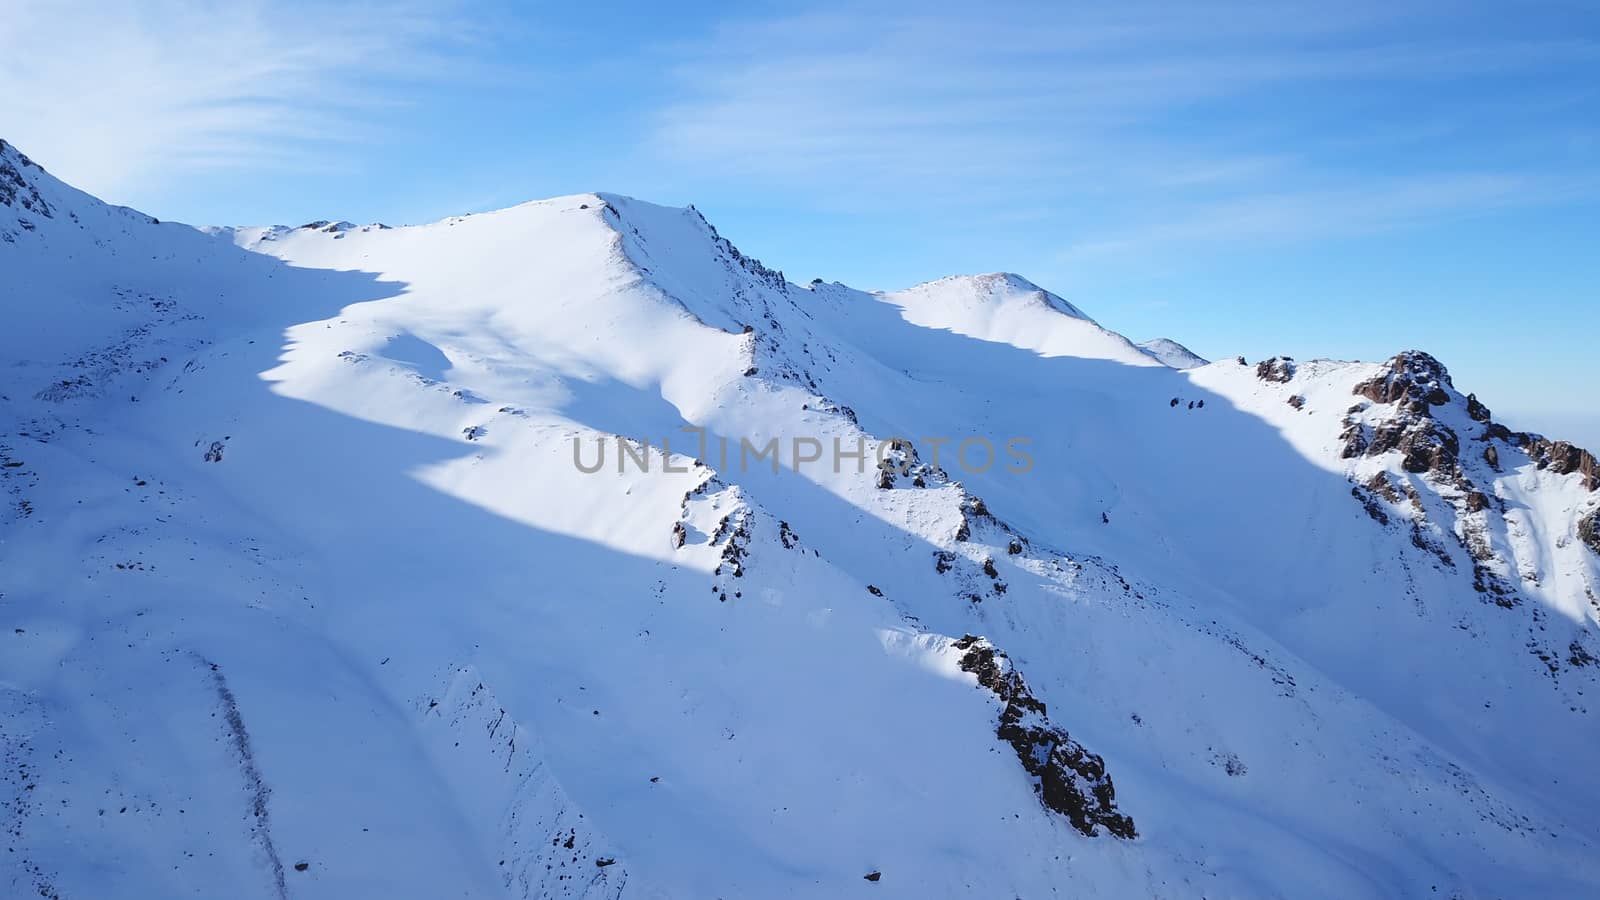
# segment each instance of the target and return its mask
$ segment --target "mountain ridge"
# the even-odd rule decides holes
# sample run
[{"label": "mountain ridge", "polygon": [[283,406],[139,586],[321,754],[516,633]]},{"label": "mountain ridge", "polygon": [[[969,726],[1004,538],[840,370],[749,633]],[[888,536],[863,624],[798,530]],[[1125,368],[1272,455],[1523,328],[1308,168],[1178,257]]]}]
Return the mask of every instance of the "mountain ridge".
[{"label": "mountain ridge", "polygon": [[[261,230],[198,231],[99,211],[45,185],[53,219],[3,245],[7,311],[57,338],[14,341],[0,412],[0,478],[10,498],[0,569],[11,651],[0,665],[4,704],[9,884],[72,895],[119,896],[132,884],[266,896],[428,891],[487,896],[660,896],[749,894],[1375,896],[1423,892],[1580,894],[1600,883],[1590,809],[1600,785],[1580,762],[1597,733],[1583,697],[1595,682],[1594,555],[1582,555],[1596,499],[1572,450],[1500,432],[1424,353],[1379,362],[1219,362],[1180,372],[1001,274],[988,295],[957,277],[883,295],[817,282],[801,287],[741,253],[696,212],[605,195],[576,195],[418,227]],[[1029,440],[1030,472],[1008,471],[1009,438]],[[256,773],[235,792],[198,790],[244,771]],[[250,828],[237,824],[252,803],[272,814]],[[97,865],[73,834],[95,834]]]}]

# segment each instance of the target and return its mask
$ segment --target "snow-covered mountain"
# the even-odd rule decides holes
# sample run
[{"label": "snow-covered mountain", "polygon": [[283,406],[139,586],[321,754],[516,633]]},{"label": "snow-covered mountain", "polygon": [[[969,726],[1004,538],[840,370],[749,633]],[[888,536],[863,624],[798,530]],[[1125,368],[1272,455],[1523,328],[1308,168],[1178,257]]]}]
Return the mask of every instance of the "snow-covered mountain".
[{"label": "snow-covered mountain", "polygon": [[1159,338],[1138,343],[1139,347],[1164,364],[1176,369],[1188,369],[1206,365],[1209,361],[1194,353],[1182,344],[1167,338]]},{"label": "snow-covered mountain", "polygon": [[337,223],[201,231],[99,203],[0,144],[0,489],[0,807],[5,895],[61,897],[1218,897],[1576,897],[1600,893],[1600,727],[1588,704],[1600,678],[1600,466],[1582,449],[1507,429],[1420,350],[1377,363],[1230,360],[1187,368],[1098,325],[1077,307],[1013,274],[958,277],[881,295],[820,281],[801,287],[738,251],[696,212],[592,193],[408,228]]}]

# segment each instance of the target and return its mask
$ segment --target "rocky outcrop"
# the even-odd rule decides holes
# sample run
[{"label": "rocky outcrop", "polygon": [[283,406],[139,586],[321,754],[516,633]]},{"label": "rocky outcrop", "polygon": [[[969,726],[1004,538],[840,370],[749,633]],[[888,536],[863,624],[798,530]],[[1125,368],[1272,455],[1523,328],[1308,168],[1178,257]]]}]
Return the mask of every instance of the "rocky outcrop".
[{"label": "rocky outcrop", "polygon": [[[1464,482],[1459,459],[1461,439],[1453,429],[1433,417],[1434,408],[1450,403],[1452,384],[1448,372],[1438,360],[1423,351],[1404,351],[1390,359],[1381,372],[1355,385],[1352,393],[1375,404],[1396,405],[1396,413],[1384,421],[1369,427],[1359,423],[1355,417],[1367,408],[1360,404],[1349,409],[1341,439],[1343,443],[1342,457],[1377,456],[1393,451],[1401,452],[1403,469],[1414,474],[1431,473],[1453,482]],[[1469,403],[1469,415],[1475,403],[1479,414],[1486,416],[1488,411],[1473,398]],[[1475,485],[1461,483],[1463,491],[1476,491]]]},{"label": "rocky outcrop", "polygon": [[1492,416],[1491,411],[1476,398],[1475,394],[1469,393],[1466,398],[1468,414],[1473,420],[1487,424],[1492,421]]},{"label": "rocky outcrop", "polygon": [[[1462,482],[1459,463],[1460,440],[1455,431],[1434,418],[1433,409],[1450,403],[1452,383],[1445,367],[1428,353],[1412,350],[1396,355],[1387,363],[1384,371],[1354,386],[1354,393],[1375,403],[1399,405],[1396,416],[1373,428],[1371,436],[1353,417],[1362,407],[1352,407],[1342,437],[1344,458],[1378,455],[1395,449],[1404,454],[1404,468],[1413,473],[1433,472]],[[1539,469],[1558,474],[1579,474],[1586,490],[1600,490],[1600,463],[1592,453],[1564,441],[1553,441],[1538,435],[1514,431],[1493,421],[1491,410],[1470,393],[1464,400],[1468,417],[1486,427],[1476,439],[1487,443],[1481,455],[1490,467],[1500,471],[1501,455],[1493,442],[1499,440],[1521,448]],[[1462,485],[1464,490],[1476,491],[1472,485]]]},{"label": "rocky outcrop", "polygon": [[0,205],[20,208],[46,218],[53,218],[54,212],[38,191],[36,186],[24,175],[27,169],[39,169],[36,163],[4,141],[0,139]]},{"label": "rocky outcrop", "polygon": [[1447,371],[1437,359],[1422,351],[1412,350],[1402,352],[1389,360],[1385,371],[1355,386],[1354,393],[1377,403],[1402,403],[1409,412],[1419,416],[1429,415],[1429,407],[1445,405],[1451,397],[1446,388],[1453,387]]},{"label": "rocky outcrop", "polygon": [[[1411,542],[1450,569],[1456,564],[1439,537],[1453,533],[1472,561],[1473,587],[1488,600],[1507,609],[1521,605],[1520,585],[1493,544],[1491,518],[1501,506],[1493,491],[1474,481],[1472,459],[1462,464],[1463,437],[1442,419],[1461,421],[1440,411],[1453,404],[1484,429],[1469,439],[1484,445],[1476,453],[1493,473],[1523,465],[1503,455],[1519,448],[1537,468],[1559,475],[1578,475],[1585,490],[1600,490],[1600,461],[1587,451],[1571,444],[1513,430],[1493,421],[1491,410],[1471,393],[1464,398],[1455,393],[1448,371],[1435,357],[1419,351],[1406,351],[1389,360],[1378,373],[1354,386],[1353,394],[1365,399],[1348,409],[1340,438],[1342,458],[1377,457],[1396,451],[1404,471],[1423,477],[1455,511],[1457,518],[1451,530],[1442,531],[1430,521],[1415,484],[1403,485],[1411,505]],[[1398,505],[1399,497],[1388,476],[1381,473],[1351,490],[1373,521],[1388,525],[1393,513],[1380,500]],[[1600,513],[1599,509],[1578,523],[1578,537],[1600,555]]]},{"label": "rocky outcrop", "polygon": [[995,694],[1004,703],[996,733],[999,738],[1011,745],[1024,768],[1034,777],[1036,793],[1045,807],[1067,817],[1074,827],[1086,836],[1097,836],[1102,828],[1118,838],[1130,839],[1138,836],[1132,819],[1117,810],[1113,782],[1106,771],[1103,759],[1072,739],[1066,731],[1048,722],[1045,704],[1034,697],[1019,674],[1011,668],[1007,657],[985,639],[969,634],[954,642],[955,648],[964,651],[958,663],[963,671],[975,674],[980,685]]},{"label": "rocky outcrop", "polygon": [[1596,508],[1578,523],[1577,532],[1579,539],[1595,553],[1600,556],[1600,508]]},{"label": "rocky outcrop", "polygon": [[1402,466],[1406,471],[1420,474],[1427,472],[1453,477],[1459,473],[1459,439],[1453,430],[1431,418],[1406,414],[1375,428],[1366,455],[1375,456],[1397,449],[1402,455]]},{"label": "rocky outcrop", "polygon": [[1288,383],[1294,376],[1296,367],[1291,357],[1273,357],[1257,364],[1256,371],[1257,377],[1264,381],[1279,383]]},{"label": "rocky outcrop", "polygon": [[1353,418],[1353,414],[1345,419],[1344,428],[1340,435],[1341,459],[1354,459],[1365,454],[1370,444],[1367,428]]},{"label": "rocky outcrop", "polygon": [[1520,434],[1514,436],[1539,469],[1548,470],[1555,474],[1580,474],[1585,490],[1600,490],[1600,463],[1591,452],[1564,441],[1554,441],[1535,435]]}]

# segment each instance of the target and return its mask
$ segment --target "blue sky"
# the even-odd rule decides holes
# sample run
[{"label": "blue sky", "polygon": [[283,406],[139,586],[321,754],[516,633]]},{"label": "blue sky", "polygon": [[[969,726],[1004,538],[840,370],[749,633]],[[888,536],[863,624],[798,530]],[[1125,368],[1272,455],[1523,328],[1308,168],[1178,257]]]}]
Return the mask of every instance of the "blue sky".
[{"label": "blue sky", "polygon": [[1600,445],[1600,71],[1600,5],[1593,2],[1176,4],[682,4],[428,3],[387,0],[232,2],[9,0],[0,28],[0,132],[62,177],[110,200],[192,223],[291,223],[324,217],[406,224],[584,190],[610,190],[702,210],[735,243],[799,281],[819,276],[869,288],[901,287],[953,272],[1019,271],[1136,340],[1167,335],[1210,357],[1288,355],[1378,359],[1414,345],[1431,351],[1511,424]]}]

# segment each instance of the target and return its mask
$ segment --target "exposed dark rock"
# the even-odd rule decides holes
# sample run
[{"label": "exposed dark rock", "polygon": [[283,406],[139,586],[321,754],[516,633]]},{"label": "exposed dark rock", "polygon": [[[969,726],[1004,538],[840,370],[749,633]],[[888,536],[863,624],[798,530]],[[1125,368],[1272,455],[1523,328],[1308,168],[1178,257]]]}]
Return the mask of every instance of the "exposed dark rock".
[{"label": "exposed dark rock", "polygon": [[1230,752],[1214,752],[1210,761],[1212,765],[1222,767],[1225,773],[1230,777],[1242,777],[1248,773],[1247,767],[1237,754]]},{"label": "exposed dark rock", "polygon": [[868,583],[867,588],[868,592],[875,596],[879,597],[883,597],[883,591],[874,585]]},{"label": "exposed dark rock", "polygon": [[982,568],[985,574],[992,579],[998,579],[998,572],[993,558],[985,557]]},{"label": "exposed dark rock", "polygon": [[1411,530],[1411,543],[1417,548],[1428,552],[1434,556],[1444,565],[1448,568],[1455,568],[1455,562],[1447,550],[1429,535],[1418,522],[1413,522]]},{"label": "exposed dark rock", "polygon": [[1600,462],[1588,451],[1564,441],[1552,441],[1543,437],[1528,435],[1523,448],[1540,469],[1546,469],[1556,474],[1578,474],[1582,476],[1582,483],[1586,490],[1600,489]]},{"label": "exposed dark rock", "polygon": [[1574,668],[1600,664],[1600,660],[1587,650],[1580,641],[1576,639],[1570,642],[1568,650],[1569,654],[1568,663]]},{"label": "exposed dark rock", "polygon": [[1383,525],[1389,524],[1389,517],[1380,504],[1370,495],[1365,492],[1359,487],[1354,486],[1350,489],[1352,496],[1362,503],[1364,509],[1371,519]]},{"label": "exposed dark rock", "polygon": [[969,634],[954,642],[955,649],[965,651],[959,662],[961,668],[976,675],[980,685],[995,694],[1005,704],[996,731],[997,736],[1011,745],[1024,768],[1035,778],[1035,789],[1045,807],[1067,817],[1071,824],[1085,836],[1097,836],[1102,827],[1116,837],[1128,839],[1138,836],[1132,819],[1116,809],[1114,786],[1102,759],[1072,739],[1065,730],[1049,722],[1045,704],[1034,697],[1019,674],[1010,667],[1008,658],[985,639]]},{"label": "exposed dark rock", "polygon": [[1294,377],[1296,367],[1291,357],[1284,356],[1271,358],[1258,363],[1256,369],[1256,374],[1259,379],[1266,381],[1280,383],[1286,383]]},{"label": "exposed dark rock", "polygon": [[1298,410],[1304,408],[1305,403],[1305,399],[1303,395],[1292,395],[1287,401],[1288,405]]},{"label": "exposed dark rock", "polygon": [[962,501],[960,507],[962,519],[955,536],[956,541],[966,541],[970,538],[972,522],[976,519],[993,519],[984,501],[977,496],[967,495]]},{"label": "exposed dark rock", "polygon": [[674,523],[672,531],[672,547],[676,549],[683,547],[686,540],[687,533],[685,525],[681,522]]},{"label": "exposed dark rock", "polygon": [[721,575],[725,565],[731,568],[731,574],[735,577],[743,577],[744,573],[743,561],[748,555],[747,547],[751,536],[748,525],[750,513],[747,509],[742,509],[722,519],[711,537],[711,544],[715,545],[726,539],[720,558],[721,560],[712,574]]},{"label": "exposed dark rock", "polygon": [[1402,465],[1408,471],[1416,473],[1433,472],[1444,474],[1454,474],[1458,468],[1459,441],[1453,430],[1432,420],[1423,420],[1406,429],[1396,445],[1403,455]]},{"label": "exposed dark rock", "polygon": [[953,567],[957,557],[954,553],[947,551],[938,551],[934,553],[936,573],[944,574],[950,571]]},{"label": "exposed dark rock", "polygon": [[1485,462],[1493,469],[1498,472],[1500,469],[1499,455],[1497,449],[1491,444],[1485,447],[1483,455]]},{"label": "exposed dark rock", "polygon": [[1422,351],[1410,350],[1398,354],[1388,361],[1386,371],[1356,385],[1353,392],[1377,403],[1403,403],[1409,411],[1420,416],[1429,415],[1428,408],[1449,403],[1449,394],[1446,388],[1453,387],[1446,369],[1437,359]]},{"label": "exposed dark rock", "polygon": [[1469,416],[1476,421],[1487,424],[1491,422],[1492,418],[1491,411],[1476,398],[1475,394],[1469,393],[1467,396],[1467,408]]},{"label": "exposed dark rock", "polygon": [[1520,602],[1520,597],[1513,588],[1506,584],[1504,580],[1488,569],[1480,562],[1474,562],[1474,589],[1499,606],[1506,609],[1515,608]]},{"label": "exposed dark rock", "polygon": [[717,230],[692,204],[689,209],[710,234],[713,240],[724,252],[734,264],[770,287],[782,292],[787,292],[788,284],[782,271],[768,268],[755,258],[746,256],[730,242],[719,234]]},{"label": "exposed dark rock", "polygon": [[875,871],[863,876],[866,881],[873,882],[878,882],[881,878],[881,872]]},{"label": "exposed dark rock", "polygon": [[[1415,473],[1433,472],[1454,478],[1459,470],[1459,439],[1452,429],[1427,416],[1419,416],[1407,411],[1375,427],[1370,440],[1359,453],[1368,456],[1377,456],[1393,450],[1399,451],[1403,457],[1402,465],[1407,471]],[[1361,443],[1347,438],[1345,452],[1349,459],[1353,448]],[[1347,426],[1347,433],[1351,433],[1351,426]]]},{"label": "exposed dark rock", "polygon": [[1369,444],[1366,427],[1352,418],[1347,418],[1340,439],[1342,443],[1341,458],[1346,459],[1356,458],[1362,455],[1367,451]]},{"label": "exposed dark rock", "polygon": [[1398,504],[1401,500],[1401,496],[1390,480],[1387,474],[1381,472],[1374,475],[1366,484],[1367,488],[1392,503]]},{"label": "exposed dark rock", "polygon": [[1422,501],[1420,493],[1413,484],[1407,483],[1404,487],[1404,492],[1414,510],[1419,514],[1425,512],[1425,508]]},{"label": "exposed dark rock", "polygon": [[1489,423],[1479,439],[1486,440],[1497,439],[1517,444],[1521,444],[1526,436],[1511,432],[1509,428],[1498,423]]},{"label": "exposed dark rock", "polygon": [[1600,507],[1591,512],[1578,523],[1577,532],[1579,539],[1595,553],[1600,556]]},{"label": "exposed dark rock", "polygon": [[32,183],[25,176],[23,171],[30,168],[42,170],[29,158],[4,141],[0,139],[0,205],[18,207],[45,218],[54,218],[54,212]]}]

